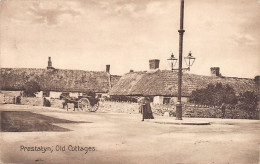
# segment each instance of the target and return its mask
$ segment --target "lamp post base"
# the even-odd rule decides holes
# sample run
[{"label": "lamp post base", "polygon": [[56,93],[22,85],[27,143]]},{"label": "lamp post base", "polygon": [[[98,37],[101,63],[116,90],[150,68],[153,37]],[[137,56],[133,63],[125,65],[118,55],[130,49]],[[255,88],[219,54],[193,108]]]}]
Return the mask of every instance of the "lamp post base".
[{"label": "lamp post base", "polygon": [[182,104],[181,103],[177,103],[176,106],[176,120],[182,120]]}]

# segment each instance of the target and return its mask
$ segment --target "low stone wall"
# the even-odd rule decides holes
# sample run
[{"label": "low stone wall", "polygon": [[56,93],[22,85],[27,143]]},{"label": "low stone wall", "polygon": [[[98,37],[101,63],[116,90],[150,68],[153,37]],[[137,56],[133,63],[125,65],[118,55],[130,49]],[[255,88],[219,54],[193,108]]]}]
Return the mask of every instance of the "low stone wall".
[{"label": "low stone wall", "polygon": [[56,99],[50,99],[51,107],[59,108],[63,108],[62,102],[63,104],[64,100]]},{"label": "low stone wall", "polygon": [[0,94],[0,103],[3,104],[13,104],[14,102],[14,96],[10,96],[2,94]]},{"label": "low stone wall", "polygon": [[227,109],[226,114],[226,118],[237,119],[260,119],[260,111],[251,111],[251,112],[243,110]]},{"label": "low stone wall", "polygon": [[164,104],[155,104],[151,103],[151,106],[153,113],[159,115],[163,116],[165,113],[166,112],[168,112],[170,116],[175,116],[176,114],[175,110],[176,112],[176,110],[174,105]]},{"label": "low stone wall", "polygon": [[214,108],[209,108],[190,106],[184,106],[183,109],[183,116],[186,117],[193,117],[210,118],[221,118],[222,116],[222,111],[220,109]]},{"label": "low stone wall", "polygon": [[[206,118],[220,118],[222,117],[222,113],[221,109],[217,108],[204,107],[186,106],[184,106],[183,109],[183,117],[187,117]],[[225,118],[234,119],[259,119],[259,117],[260,111],[256,110],[257,111],[248,111],[240,109],[228,109],[227,107],[226,111]]]},{"label": "low stone wall", "polygon": [[[104,112],[108,112],[125,113],[135,113],[135,114],[139,113],[139,105],[138,103],[128,102],[122,102],[106,101],[102,101],[98,103],[100,104],[98,111]],[[167,112],[171,111],[171,115],[173,110],[175,107],[171,105],[159,104],[152,104],[151,102],[151,107],[154,114],[159,115],[164,115],[165,112]]]},{"label": "low stone wall", "polygon": [[[39,106],[43,106],[43,100],[44,102],[43,98],[35,97],[21,97],[21,105],[26,105]],[[14,102],[14,98],[15,96],[8,94],[6,94],[0,93],[0,104],[12,104],[16,103]],[[52,98],[50,99],[51,107],[60,108],[64,107],[63,106],[62,104],[63,100],[55,99]]]},{"label": "low stone wall", "polygon": [[39,106],[43,106],[43,98],[33,97],[21,97],[21,105],[26,105]]},{"label": "low stone wall", "polygon": [[[44,102],[43,98],[33,97],[22,97],[21,100],[21,105],[26,105],[39,106],[43,106],[43,102]],[[50,101],[51,107],[60,108],[64,107],[63,106],[62,104],[63,100],[55,99],[52,98],[48,101]]]},{"label": "low stone wall", "polygon": [[[184,105],[183,108],[183,117],[207,118],[220,118],[222,117],[222,113],[221,109],[216,108],[202,107],[198,107],[194,106]],[[139,113],[139,107],[138,103],[123,102],[119,102],[103,101],[105,102],[100,102],[100,106],[98,111],[105,112],[130,113]],[[260,111],[257,111],[249,112],[245,110],[239,109],[226,109],[226,113],[225,118],[236,119],[259,119],[259,117]],[[162,116],[165,115],[173,117],[177,116],[176,115],[176,109],[174,105],[159,104],[155,104],[151,103],[151,107],[154,114]]]},{"label": "low stone wall", "polygon": [[139,113],[139,105],[137,103],[125,102],[121,102],[105,101],[100,101],[99,103],[99,107],[98,111],[101,112],[107,112],[124,113],[135,113],[135,114]]}]

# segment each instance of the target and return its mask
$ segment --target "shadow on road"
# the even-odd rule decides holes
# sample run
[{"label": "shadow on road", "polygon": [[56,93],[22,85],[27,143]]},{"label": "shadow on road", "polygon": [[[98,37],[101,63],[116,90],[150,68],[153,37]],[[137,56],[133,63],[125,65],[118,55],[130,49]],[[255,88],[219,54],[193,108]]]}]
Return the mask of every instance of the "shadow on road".
[{"label": "shadow on road", "polygon": [[65,123],[90,123],[92,122],[74,121],[73,121],[62,119],[52,117],[34,113],[27,111],[0,111],[0,131],[3,132],[23,132],[44,131],[59,131],[61,132],[66,131],[70,131],[69,129],[63,128],[52,124]]}]

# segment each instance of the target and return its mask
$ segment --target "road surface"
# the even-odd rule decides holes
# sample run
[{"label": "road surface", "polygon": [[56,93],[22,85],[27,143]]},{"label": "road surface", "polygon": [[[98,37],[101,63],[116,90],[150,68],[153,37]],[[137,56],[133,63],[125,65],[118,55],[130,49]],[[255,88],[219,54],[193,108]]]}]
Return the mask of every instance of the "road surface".
[{"label": "road surface", "polygon": [[[28,111],[50,117],[72,121],[80,121],[84,123],[54,123],[55,125],[70,131],[47,131],[25,132],[1,132],[0,139],[0,151],[1,149],[0,163],[85,163],[184,163],[259,163],[260,137],[260,120],[204,119],[212,123],[210,125],[197,126],[189,125],[160,124],[146,121],[141,122],[141,116],[136,114],[108,113],[93,113],[66,111],[60,109],[37,107],[9,105],[0,105],[0,111]],[[164,119],[155,115],[155,119]],[[185,118],[193,120],[197,119]]]}]

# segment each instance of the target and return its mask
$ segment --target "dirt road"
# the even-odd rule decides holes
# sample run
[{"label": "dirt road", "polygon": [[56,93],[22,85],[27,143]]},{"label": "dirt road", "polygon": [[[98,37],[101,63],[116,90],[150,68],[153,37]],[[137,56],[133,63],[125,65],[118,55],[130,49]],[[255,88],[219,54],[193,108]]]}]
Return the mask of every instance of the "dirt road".
[{"label": "dirt road", "polygon": [[[260,120],[234,120],[212,119],[204,119],[212,123],[209,125],[202,126],[186,125],[159,124],[151,122],[141,122],[141,115],[131,114],[101,113],[67,112],[59,109],[31,107],[7,106],[1,105],[0,110],[2,111],[6,110],[11,111],[24,110],[56,118],[74,121],[82,121],[88,123],[61,123],[54,125],[71,130],[69,131],[11,132],[1,132],[1,154],[0,158],[2,163],[258,163],[260,154]],[[155,115],[155,119],[159,117]]]}]

